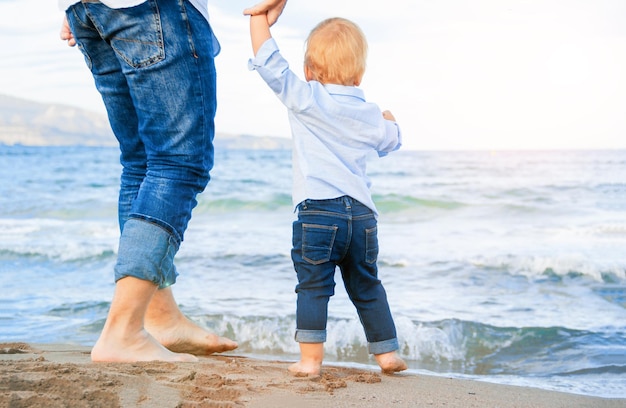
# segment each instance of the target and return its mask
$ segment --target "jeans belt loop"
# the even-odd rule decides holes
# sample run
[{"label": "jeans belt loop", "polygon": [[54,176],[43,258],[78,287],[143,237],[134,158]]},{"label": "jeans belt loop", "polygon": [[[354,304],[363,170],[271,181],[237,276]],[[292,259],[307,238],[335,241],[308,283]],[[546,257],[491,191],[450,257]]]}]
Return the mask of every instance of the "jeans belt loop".
[{"label": "jeans belt loop", "polygon": [[343,198],[344,204],[345,202],[346,209],[350,210],[351,208],[351,201],[349,197],[348,196],[344,196]]}]

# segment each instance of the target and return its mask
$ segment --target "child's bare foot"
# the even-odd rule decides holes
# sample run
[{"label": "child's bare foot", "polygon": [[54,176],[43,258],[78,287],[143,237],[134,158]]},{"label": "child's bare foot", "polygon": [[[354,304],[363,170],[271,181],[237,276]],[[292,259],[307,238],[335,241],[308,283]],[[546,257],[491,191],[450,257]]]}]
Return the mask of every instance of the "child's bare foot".
[{"label": "child's bare foot", "polygon": [[315,376],[320,375],[323,358],[324,354],[323,343],[299,343],[301,354],[300,361],[291,365],[288,369],[292,374],[299,376]]},{"label": "child's bare foot", "polygon": [[167,349],[163,346],[145,331],[143,331],[133,336],[119,337],[103,332],[93,348],[91,352],[91,359],[95,362],[127,362],[150,361],[189,362],[194,362],[198,360],[194,355],[179,353],[175,353]]},{"label": "child's bare foot", "polygon": [[293,375],[298,376],[316,376],[320,375],[321,371],[321,363],[299,361],[299,362],[290,365],[288,369]]},{"label": "child's bare foot", "polygon": [[404,360],[399,357],[395,351],[392,352],[375,355],[376,360],[381,369],[383,373],[387,374],[391,374],[405,370],[408,368]]},{"label": "child's bare foot", "polygon": [[188,353],[200,356],[223,352],[232,350],[238,347],[237,343],[227,338],[216,335],[205,330],[181,315],[179,319],[164,323],[146,321],[145,326],[147,331],[153,335],[156,340],[161,344],[171,351],[179,353]]}]

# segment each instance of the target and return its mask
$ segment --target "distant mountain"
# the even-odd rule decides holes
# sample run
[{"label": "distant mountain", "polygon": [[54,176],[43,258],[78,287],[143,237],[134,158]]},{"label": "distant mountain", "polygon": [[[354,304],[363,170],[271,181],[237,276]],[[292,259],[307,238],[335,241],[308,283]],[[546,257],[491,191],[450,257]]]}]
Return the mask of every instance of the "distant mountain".
[{"label": "distant mountain", "polygon": [[0,142],[9,145],[17,144],[37,146],[54,145],[73,145],[106,146],[116,145],[116,141],[113,135],[105,115],[65,105],[39,103],[0,94]]},{"label": "distant mountain", "polygon": [[[4,95],[0,95],[0,144],[13,145],[18,144],[30,146],[53,146],[72,145],[95,146],[117,146],[117,142],[112,132],[106,115],[66,105],[41,103]],[[291,139],[267,136],[261,137],[249,135],[237,135],[218,133],[215,138],[215,147],[219,149],[257,149],[262,150],[291,149]]]}]

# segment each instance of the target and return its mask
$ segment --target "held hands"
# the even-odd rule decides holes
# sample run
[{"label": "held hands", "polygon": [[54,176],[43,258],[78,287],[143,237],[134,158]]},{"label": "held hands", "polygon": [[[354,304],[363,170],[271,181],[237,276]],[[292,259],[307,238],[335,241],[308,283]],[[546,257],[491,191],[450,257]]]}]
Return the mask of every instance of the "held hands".
[{"label": "held hands", "polygon": [[382,112],[383,118],[387,120],[393,121],[395,122],[396,120],[392,113],[390,111],[386,110]]},{"label": "held hands", "polygon": [[72,33],[68,23],[67,17],[64,17],[60,33],[60,36],[61,40],[67,41],[67,45],[71,47],[75,46],[76,45],[76,41]]},{"label": "held hands", "polygon": [[265,0],[252,7],[245,9],[243,13],[245,15],[249,15],[251,16],[263,14],[267,14],[268,23],[271,26],[277,21],[287,3],[287,0]]}]

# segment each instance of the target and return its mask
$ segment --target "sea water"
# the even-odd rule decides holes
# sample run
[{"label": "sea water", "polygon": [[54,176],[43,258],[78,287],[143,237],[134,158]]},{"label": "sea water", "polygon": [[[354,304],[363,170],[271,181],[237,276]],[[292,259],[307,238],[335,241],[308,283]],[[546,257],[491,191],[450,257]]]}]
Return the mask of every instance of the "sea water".
[{"label": "sea water", "polygon": [[[421,152],[401,151],[367,163],[374,198],[379,210],[379,274],[387,291],[401,346],[400,352],[412,372],[468,378],[603,397],[626,398],[626,156],[626,151]],[[120,167],[116,148],[0,146],[0,279],[0,341],[93,345],[103,325],[114,289],[113,274],[119,232],[116,215]],[[291,155],[290,151],[218,150],[210,184],[200,198],[176,261],[180,277],[173,290],[182,310],[195,322],[239,342],[238,354],[264,358],[296,360],[299,346],[294,342],[296,277],[290,258],[292,221],[295,217],[291,200]],[[368,356],[364,334],[338,274],[336,292],[329,305],[328,339],[325,362],[375,368],[375,362]]]}]

